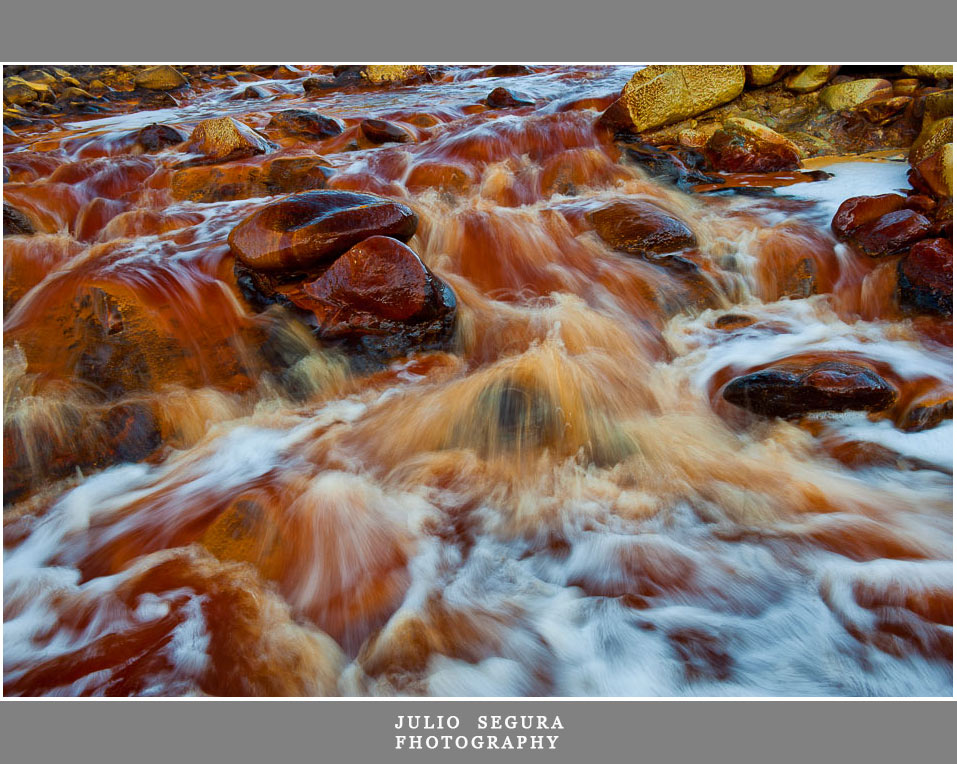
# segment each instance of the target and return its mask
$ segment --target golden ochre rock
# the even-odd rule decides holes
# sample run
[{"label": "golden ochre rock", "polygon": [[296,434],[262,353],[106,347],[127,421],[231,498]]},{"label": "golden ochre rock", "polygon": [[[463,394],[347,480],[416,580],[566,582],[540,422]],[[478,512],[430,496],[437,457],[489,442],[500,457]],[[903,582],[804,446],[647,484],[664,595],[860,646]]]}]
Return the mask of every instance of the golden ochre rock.
[{"label": "golden ochre rock", "polygon": [[785,87],[792,92],[803,93],[811,92],[824,86],[831,78],[835,76],[840,67],[835,65],[810,65],[798,72],[787,77],[785,81]]},{"label": "golden ochre rock", "polygon": [[940,198],[953,198],[953,143],[948,143],[915,165],[916,170],[932,193]]},{"label": "golden ochre rock", "polygon": [[926,79],[952,79],[953,75],[953,65],[943,65],[925,64],[913,65],[905,65],[902,70],[905,75]]},{"label": "golden ochre rock", "polygon": [[745,65],[747,84],[752,87],[762,87],[771,84],[779,79],[787,73],[792,67],[780,65]]},{"label": "golden ochre rock", "polygon": [[425,66],[421,65],[368,65],[363,68],[362,76],[370,82],[378,84],[409,81],[429,77]]},{"label": "golden ochre rock", "polygon": [[923,106],[922,129],[931,123],[943,118],[950,117],[953,115],[953,89],[939,91],[928,94],[923,100]]},{"label": "golden ochre rock", "polygon": [[652,65],[634,74],[622,91],[621,102],[632,123],[632,130],[642,131],[681,121],[733,100],[743,91],[745,80],[744,66],[720,65]]},{"label": "golden ochre rock", "polygon": [[948,143],[953,143],[953,117],[947,117],[935,121],[925,126],[912,145],[908,157],[911,165],[916,165],[933,154],[939,149]]},{"label": "golden ochre rock", "polygon": [[168,65],[162,65],[147,68],[137,73],[133,81],[136,87],[153,90],[173,90],[188,83],[180,72]]},{"label": "golden ochre rock", "polygon": [[873,98],[885,96],[890,98],[893,93],[892,85],[888,80],[880,79],[860,79],[828,86],[821,92],[820,101],[827,108],[833,111],[849,110]]}]

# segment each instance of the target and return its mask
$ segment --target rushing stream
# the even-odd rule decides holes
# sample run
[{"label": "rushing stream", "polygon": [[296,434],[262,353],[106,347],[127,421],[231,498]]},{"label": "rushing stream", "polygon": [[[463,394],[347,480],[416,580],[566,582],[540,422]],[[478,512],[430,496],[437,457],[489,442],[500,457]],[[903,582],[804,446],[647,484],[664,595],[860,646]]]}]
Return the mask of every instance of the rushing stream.
[{"label": "rushing stream", "polygon": [[[231,99],[253,83],[224,78],[196,84],[177,107],[70,116],[5,147],[5,197],[40,221],[46,232],[4,240],[5,340],[4,444],[28,454],[52,441],[70,453],[96,449],[109,411],[153,412],[157,439],[142,462],[115,456],[105,469],[79,461],[12,497],[4,512],[4,692],[13,695],[402,695],[715,696],[950,695],[952,691],[952,419],[916,432],[901,427],[908,400],[951,393],[951,324],[903,317],[893,305],[894,271],[835,242],[828,225],[839,203],[852,195],[888,193],[906,186],[906,163],[834,160],[827,180],[783,186],[767,193],[684,193],[627,162],[594,122],[635,68],[541,67],[534,74],[498,79],[468,67],[420,87],[303,93],[301,78],[255,80],[267,99]],[[328,186],[398,198],[420,216],[410,247],[456,294],[455,342],[448,348],[365,365],[319,342],[283,309],[252,310],[237,287],[227,236],[240,221],[278,196],[203,203],[169,196],[172,167],[183,151],[135,152],[127,136],[155,122],[191,127],[227,113],[263,130],[273,112],[306,106],[343,122],[346,132],[318,142],[278,140],[280,156],[322,155],[333,171]],[[902,406],[885,417],[850,411],[788,420],[753,416],[722,399],[722,385],[753,368],[792,357],[867,361],[900,391]],[[678,269],[614,251],[588,227],[590,212],[625,197],[653,202],[691,228],[698,244]],[[72,327],[80,309],[130,335],[110,379],[75,376],[77,346],[95,358],[92,335]],[[369,117],[401,123],[416,142],[355,147],[357,121]],[[474,107],[499,84],[525,95],[536,104],[501,112]],[[817,287],[795,295],[794,270],[805,259],[815,267]]]}]

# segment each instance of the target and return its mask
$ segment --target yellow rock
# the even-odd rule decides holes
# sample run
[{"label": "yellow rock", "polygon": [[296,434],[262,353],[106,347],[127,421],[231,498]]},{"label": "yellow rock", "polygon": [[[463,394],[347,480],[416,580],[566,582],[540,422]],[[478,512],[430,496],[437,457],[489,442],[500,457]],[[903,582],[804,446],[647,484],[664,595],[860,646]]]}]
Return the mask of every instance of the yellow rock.
[{"label": "yellow rock", "polygon": [[718,65],[653,65],[638,71],[625,86],[620,101],[629,115],[634,131],[643,131],[680,121],[697,115],[734,99],[743,91],[745,80],[744,66]]},{"label": "yellow rock", "polygon": [[946,144],[953,142],[953,117],[947,117],[935,121],[925,126],[912,145],[908,158],[911,165],[915,165],[933,154]]},{"label": "yellow rock", "polygon": [[841,67],[833,65],[811,65],[796,73],[789,76],[785,81],[785,87],[789,90],[800,93],[809,93],[822,87],[834,76]]},{"label": "yellow rock", "polygon": [[155,90],[173,90],[188,83],[181,73],[169,65],[161,65],[148,68],[138,72],[134,79],[134,84],[139,88]]},{"label": "yellow rock", "polygon": [[421,65],[367,65],[361,74],[371,82],[378,84],[393,82],[401,82],[427,76],[426,66]]},{"label": "yellow rock", "polygon": [[879,96],[892,96],[893,90],[891,83],[883,79],[861,79],[828,86],[821,92],[820,101],[827,108],[833,111],[849,110],[866,101]]},{"label": "yellow rock", "polygon": [[33,102],[39,98],[39,94],[25,83],[19,82],[15,82],[9,83],[5,81],[3,91],[3,97],[6,102],[16,105],[21,105]]},{"label": "yellow rock", "polygon": [[248,126],[230,117],[219,117],[221,118],[204,120],[195,127],[190,137],[187,151],[204,155],[210,162],[221,162],[271,152],[275,147],[266,138]]},{"label": "yellow rock", "polygon": [[746,65],[746,69],[748,85],[755,87],[761,87],[771,84],[782,76],[787,67],[780,65]]},{"label": "yellow rock", "polygon": [[953,197],[953,143],[947,143],[935,153],[929,156],[917,165],[917,170],[933,193],[939,197]]},{"label": "yellow rock", "polygon": [[67,87],[62,91],[57,100],[60,101],[67,101],[88,100],[96,98],[96,97],[78,87]]},{"label": "yellow rock", "polygon": [[722,129],[729,134],[742,136],[761,143],[777,145],[791,150],[800,155],[800,150],[797,145],[772,129],[757,122],[745,118],[733,117],[725,120],[722,125]]},{"label": "yellow rock", "polygon": [[923,64],[921,65],[905,65],[902,70],[904,74],[914,77],[918,77],[924,79],[953,79],[953,65],[943,65]]},{"label": "yellow rock", "polygon": [[931,123],[943,118],[953,116],[953,89],[935,92],[928,95],[924,98],[924,108],[922,124],[922,129]]}]

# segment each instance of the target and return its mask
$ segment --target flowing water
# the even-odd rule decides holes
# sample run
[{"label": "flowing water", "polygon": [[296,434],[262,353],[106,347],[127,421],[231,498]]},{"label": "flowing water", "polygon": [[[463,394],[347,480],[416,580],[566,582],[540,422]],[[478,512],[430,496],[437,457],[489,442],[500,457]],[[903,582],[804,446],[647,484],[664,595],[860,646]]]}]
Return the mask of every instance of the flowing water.
[{"label": "flowing water", "polygon": [[[57,232],[4,240],[5,277],[20,290],[5,316],[5,445],[30,454],[45,442],[79,452],[96,439],[105,409],[146,404],[157,412],[163,445],[145,461],[59,474],[6,508],[4,520],[4,691],[12,695],[464,695],[711,696],[950,695],[952,690],[952,422],[914,433],[898,427],[913,400],[952,390],[952,326],[933,319],[906,319],[894,308],[894,267],[860,257],[832,240],[827,224],[841,199],[906,187],[906,165],[898,162],[837,162],[829,180],[781,187],[769,196],[681,193],[622,161],[614,142],[593,127],[634,69],[563,67],[500,80],[463,67],[430,86],[303,95],[300,79],[257,81],[275,94],[267,101],[228,100],[250,83],[219,79],[197,85],[179,108],[75,117],[5,148],[5,197]],[[190,127],[202,119],[231,113],[260,128],[274,111],[303,105],[346,121],[346,133],[316,144],[285,143],[283,153],[319,152],[337,169],[330,186],[392,195],[416,209],[421,223],[410,245],[458,296],[455,347],[361,370],[277,310],[254,314],[237,291],[226,238],[233,225],[275,197],[216,203],[172,202],[167,190],[176,150],[134,156],[128,135],[153,121]],[[721,385],[754,367],[791,357],[867,360],[901,391],[901,403],[887,416],[819,415],[800,422],[757,419],[721,400]],[[691,270],[671,269],[610,250],[585,223],[588,211],[622,197],[652,201],[687,223],[698,237]],[[72,375],[80,330],[63,339],[80,304],[138,339],[123,358],[120,393]],[[400,121],[419,142],[353,150],[357,120],[367,116]],[[474,106],[498,84],[534,97],[537,105],[499,113]],[[793,299],[793,273],[803,259],[817,272],[817,294]],[[285,364],[264,361],[264,345]]]}]

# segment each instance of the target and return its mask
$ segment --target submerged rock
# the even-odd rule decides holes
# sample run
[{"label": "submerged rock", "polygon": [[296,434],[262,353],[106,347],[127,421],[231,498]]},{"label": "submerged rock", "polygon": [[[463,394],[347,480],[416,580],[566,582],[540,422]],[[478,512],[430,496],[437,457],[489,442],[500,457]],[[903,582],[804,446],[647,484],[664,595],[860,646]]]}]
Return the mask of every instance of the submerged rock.
[{"label": "submerged rock", "polygon": [[645,256],[675,252],[692,247],[697,243],[692,231],[681,221],[667,214],[664,210],[650,203],[639,201],[619,201],[588,214],[587,218],[603,241],[613,249],[631,254]]},{"label": "submerged rock", "polygon": [[337,135],[343,132],[343,126],[338,120],[321,115],[314,111],[305,109],[290,109],[275,113],[267,125],[267,129],[275,130],[282,136],[317,140]]},{"label": "submerged rock", "polygon": [[276,149],[275,145],[250,127],[230,117],[222,117],[203,121],[192,132],[186,150],[204,156],[199,162],[208,164],[225,162],[240,158],[269,153]]},{"label": "submerged rock", "polygon": [[322,190],[297,194],[266,206],[246,218],[229,235],[229,245],[238,260],[249,268],[266,271],[307,271],[316,265],[339,255],[370,236],[388,236],[404,242],[414,235],[418,222],[416,214],[407,206],[382,197],[345,191]]},{"label": "submerged rock", "polygon": [[373,236],[354,246],[341,256],[318,278],[303,285],[304,297],[294,297],[293,302],[299,307],[310,310],[316,317],[319,337],[334,340],[363,340],[364,344],[394,355],[412,347],[434,346],[443,342],[451,336],[456,306],[455,296],[449,287],[429,270],[414,251],[394,238]]},{"label": "submerged rock", "polygon": [[902,308],[916,312],[929,313],[947,317],[952,315],[953,291],[953,250],[951,241],[943,238],[935,238],[922,240],[911,247],[909,252],[898,264],[899,295]]},{"label": "submerged rock", "polygon": [[255,165],[233,163],[223,166],[203,166],[181,169],[174,174],[171,183],[171,192],[174,199],[206,203],[291,193],[325,188],[328,178],[334,174],[334,170],[318,156],[280,157]]},{"label": "submerged rock", "polygon": [[414,138],[408,131],[392,122],[376,119],[364,119],[360,124],[360,130],[362,134],[372,144],[394,143],[405,143],[414,142]]},{"label": "submerged rock", "polygon": [[829,411],[837,412],[851,410],[880,411],[890,407],[897,398],[897,392],[890,384],[869,368],[855,364],[835,361],[826,361],[806,368],[796,364],[781,363],[735,379],[724,387],[722,395],[730,403],[758,414],[769,416],[792,417],[814,412]]},{"label": "submerged rock", "polygon": [[189,138],[186,134],[174,126],[153,123],[140,129],[136,135],[136,144],[146,153],[151,153],[182,143]]},{"label": "submerged rock", "polygon": [[36,226],[27,214],[5,202],[3,204],[3,236],[18,235],[31,235],[36,233]]},{"label": "submerged rock", "polygon": [[493,109],[508,108],[517,108],[534,104],[534,102],[520,97],[511,91],[503,87],[497,87],[491,91],[485,100],[486,105]]}]

